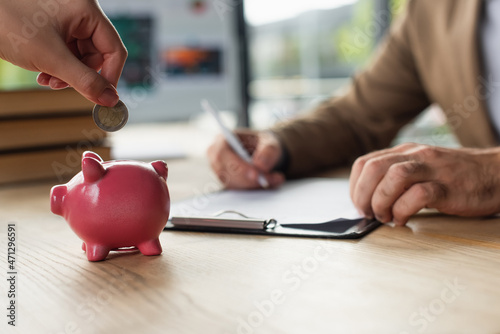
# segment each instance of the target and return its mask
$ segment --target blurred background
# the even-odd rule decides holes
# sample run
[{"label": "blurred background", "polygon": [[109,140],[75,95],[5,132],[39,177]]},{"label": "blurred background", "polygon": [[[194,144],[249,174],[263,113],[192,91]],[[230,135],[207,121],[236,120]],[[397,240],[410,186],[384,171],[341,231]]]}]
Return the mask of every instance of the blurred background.
[{"label": "blurred background", "polygon": [[[339,94],[353,75],[367,64],[390,26],[402,12],[407,0],[300,0],[294,1],[272,0],[101,0],[100,4],[119,32],[129,52],[129,56],[118,88],[121,98],[130,109],[130,124],[194,124],[202,128],[208,124],[215,126],[201,111],[199,100],[205,97],[224,112],[224,117],[231,126],[247,126],[262,129],[312,108],[320,101],[332,95]],[[405,129],[395,142],[413,141],[439,145],[456,145],[454,138],[450,135],[441,111],[433,107]],[[19,90],[37,88],[35,80],[37,74],[23,70],[0,60],[0,90]]]}]

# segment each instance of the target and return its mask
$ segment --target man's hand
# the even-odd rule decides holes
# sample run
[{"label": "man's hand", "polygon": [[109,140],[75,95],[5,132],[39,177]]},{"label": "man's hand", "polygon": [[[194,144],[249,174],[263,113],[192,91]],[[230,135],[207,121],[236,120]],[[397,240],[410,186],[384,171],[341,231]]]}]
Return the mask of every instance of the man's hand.
[{"label": "man's hand", "polygon": [[127,52],[118,34],[99,6],[96,0],[42,0],[38,1],[26,0],[0,1],[0,57],[14,64],[29,70],[41,72],[37,80],[40,85],[49,86],[54,89],[60,89],[71,86],[92,102],[107,106],[114,106],[118,101],[116,87],[127,56]]},{"label": "man's hand", "polygon": [[280,143],[271,133],[246,130],[239,130],[235,132],[238,136],[243,145],[252,156],[253,165],[249,164],[241,159],[230,147],[222,135],[218,136],[213,144],[208,149],[207,153],[211,166],[215,173],[221,181],[227,188],[238,189],[251,189],[260,188],[258,181],[258,176],[261,172],[269,183],[271,187],[275,188],[282,184],[285,179],[282,173],[272,171],[279,161],[282,154],[282,149]]},{"label": "man's hand", "polygon": [[374,152],[358,158],[353,166],[350,179],[350,193],[354,204],[365,216],[377,218],[381,222],[394,221],[396,225],[405,225],[411,215],[424,208],[434,208],[444,213],[466,216],[480,216],[494,214],[500,212],[500,152],[499,148],[489,149],[451,149],[415,144],[404,144],[393,148]]}]

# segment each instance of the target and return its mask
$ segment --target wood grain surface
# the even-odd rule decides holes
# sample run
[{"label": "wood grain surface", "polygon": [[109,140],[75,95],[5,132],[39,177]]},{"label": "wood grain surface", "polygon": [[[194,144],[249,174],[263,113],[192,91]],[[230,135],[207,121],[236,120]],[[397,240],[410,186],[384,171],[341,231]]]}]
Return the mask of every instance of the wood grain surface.
[{"label": "wood grain surface", "polygon": [[[2,311],[0,333],[310,333],[500,333],[500,219],[468,219],[444,216],[431,212],[415,216],[405,228],[396,228],[386,224],[360,241],[348,241],[179,232],[162,233],[161,240],[164,252],[161,256],[147,257],[137,253],[112,253],[105,262],[89,263],[80,248],[81,243],[63,219],[52,214],[49,209],[49,191],[52,184],[41,183],[0,188],[0,301]],[[217,189],[219,185],[202,159],[169,161],[169,184],[172,200],[181,199]],[[18,249],[17,324],[15,328],[7,325],[6,311],[7,299],[7,225],[10,221],[16,224]]]}]

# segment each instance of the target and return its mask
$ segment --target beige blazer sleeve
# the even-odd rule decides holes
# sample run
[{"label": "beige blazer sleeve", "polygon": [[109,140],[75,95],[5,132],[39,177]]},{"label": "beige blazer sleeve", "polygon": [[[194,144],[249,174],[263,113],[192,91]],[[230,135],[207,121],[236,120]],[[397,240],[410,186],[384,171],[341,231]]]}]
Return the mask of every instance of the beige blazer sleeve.
[{"label": "beige blazer sleeve", "polygon": [[309,173],[342,164],[350,163],[357,157],[368,152],[388,146],[400,128],[411,120],[431,103],[424,89],[416,67],[409,30],[412,24],[412,12],[416,1],[410,1],[405,14],[395,23],[370,64],[363,72],[355,76],[346,94],[326,101],[313,111],[292,121],[278,125],[272,129],[289,153],[289,163],[286,173],[288,177],[297,177]]}]

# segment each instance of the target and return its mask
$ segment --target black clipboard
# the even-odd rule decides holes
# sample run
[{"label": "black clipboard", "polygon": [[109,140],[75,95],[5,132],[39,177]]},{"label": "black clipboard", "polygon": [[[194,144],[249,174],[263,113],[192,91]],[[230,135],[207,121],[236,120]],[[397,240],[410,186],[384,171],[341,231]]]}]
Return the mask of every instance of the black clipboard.
[{"label": "black clipboard", "polygon": [[266,220],[250,218],[231,210],[230,213],[236,213],[243,217],[239,218],[221,218],[220,215],[228,212],[223,212],[212,217],[187,217],[173,216],[167,223],[164,229],[166,231],[178,231],[201,232],[219,233],[244,234],[274,236],[301,237],[317,238],[340,239],[359,239],[374,230],[382,224],[376,220],[364,218],[354,219],[347,219],[341,218],[326,222],[320,223],[288,224],[283,224],[273,219]]}]

